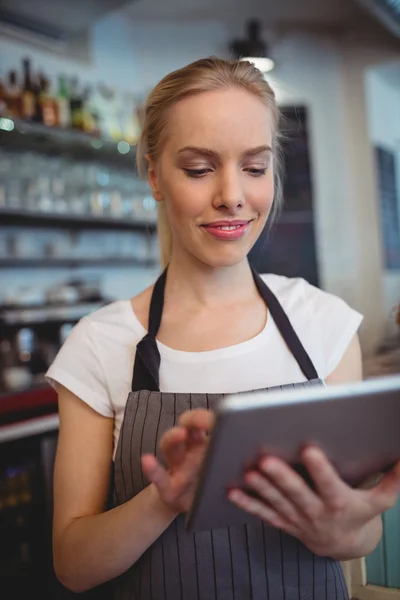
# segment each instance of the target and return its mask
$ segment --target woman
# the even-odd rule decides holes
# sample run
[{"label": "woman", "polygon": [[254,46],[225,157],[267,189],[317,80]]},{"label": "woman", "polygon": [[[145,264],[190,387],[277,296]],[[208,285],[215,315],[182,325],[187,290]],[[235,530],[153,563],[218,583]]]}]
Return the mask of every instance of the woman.
[{"label": "woman", "polygon": [[[399,467],[371,491],[351,490],[339,479],[323,454],[313,447],[305,450],[302,458],[316,484],[314,491],[285,464],[269,456],[260,465],[260,472],[248,472],[245,480],[266,499],[262,504],[234,489],[229,496],[232,502],[260,518],[242,526],[191,535],[184,530],[184,512],[189,508],[212,421],[211,409],[221,394],[261,389],[286,384],[310,385],[323,379],[328,383],[361,379],[361,363],[357,332],[362,317],[342,301],[300,280],[271,275],[260,277],[252,272],[246,257],[279,204],[278,108],[272,91],[260,72],[249,63],[205,58],[165,77],[150,94],[138,157],[139,167],[145,164],[155,200],[159,203],[159,234],[165,271],[154,286],[131,300],[116,302],[83,319],[70,335],[47,374],[59,392],[60,433],[55,472],[54,555],[57,575],[66,586],[79,593],[115,578],[115,598],[165,600],[259,599],[348,598],[339,562],[371,552],[381,536],[381,513],[395,501],[400,484]],[[112,458],[113,464],[114,507],[106,512]],[[164,467],[158,462],[160,444],[165,460]]]}]

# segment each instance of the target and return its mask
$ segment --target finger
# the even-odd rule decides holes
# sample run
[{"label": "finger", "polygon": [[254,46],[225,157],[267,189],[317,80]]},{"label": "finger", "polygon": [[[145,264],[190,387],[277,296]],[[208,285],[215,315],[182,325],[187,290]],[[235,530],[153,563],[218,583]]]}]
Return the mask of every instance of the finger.
[{"label": "finger", "polygon": [[215,416],[211,411],[204,409],[197,409],[189,411],[182,414],[179,420],[179,424],[183,427],[185,427],[188,429],[199,429],[207,432],[211,431],[214,425],[215,420]]},{"label": "finger", "polygon": [[313,480],[317,492],[324,502],[331,510],[336,511],[343,509],[347,500],[350,489],[345,482],[341,479],[336,470],[326,456],[324,452],[315,446],[305,448],[301,454],[302,462],[306,467]]},{"label": "finger", "polygon": [[371,476],[364,480],[363,480],[361,484],[357,486],[358,491],[359,490],[369,490],[375,487],[379,484],[382,479],[384,475],[383,473],[375,473],[377,474]]},{"label": "finger", "polygon": [[297,524],[302,517],[291,502],[284,496],[280,490],[273,486],[271,482],[264,476],[254,471],[251,471],[245,475],[245,483],[260,496],[263,501],[266,501],[277,514],[282,516],[288,523]]},{"label": "finger", "polygon": [[141,458],[142,468],[144,473],[149,481],[155,485],[162,499],[165,499],[169,497],[171,491],[170,478],[167,472],[159,463],[154,455],[143,455]]},{"label": "finger", "polygon": [[299,534],[299,532],[296,527],[286,521],[272,508],[260,501],[245,494],[242,490],[236,489],[232,489],[228,494],[228,499],[237,507],[253,515],[274,527],[279,528],[285,531],[290,535],[295,536]]},{"label": "finger", "polygon": [[367,492],[376,513],[380,514],[393,506],[398,499],[400,492],[400,460],[391,471],[383,475],[379,483]]},{"label": "finger", "polygon": [[301,476],[296,473],[288,464],[274,457],[269,457],[261,460],[260,469],[271,481],[276,488],[280,489],[284,496],[304,515],[310,519],[316,519],[323,511],[323,503],[319,497],[314,493]]},{"label": "finger", "polygon": [[175,427],[166,431],[161,438],[159,446],[169,466],[171,467],[180,465],[184,460],[186,453],[186,449],[187,431],[181,427]]}]

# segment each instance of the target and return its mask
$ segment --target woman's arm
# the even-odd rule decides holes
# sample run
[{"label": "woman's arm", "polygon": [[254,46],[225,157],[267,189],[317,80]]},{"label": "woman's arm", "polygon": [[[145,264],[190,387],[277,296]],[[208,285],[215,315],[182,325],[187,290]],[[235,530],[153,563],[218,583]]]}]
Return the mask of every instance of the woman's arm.
[{"label": "woman's arm", "polygon": [[128,569],[165,530],[177,514],[162,501],[154,485],[150,485],[133,499],[114,509],[104,512],[108,495],[113,443],[113,420],[99,415],[76,396],[60,386],[59,400],[60,430],[55,467],[54,486],[54,517],[53,540],[55,572],[63,585],[76,592],[82,592],[114,578]]},{"label": "woman's arm", "polygon": [[328,385],[333,384],[345,383],[349,382],[362,380],[363,376],[362,369],[362,355],[358,335],[355,335],[352,339],[343,356],[340,362],[333,372],[328,375],[325,379],[325,381]]},{"label": "woman's arm", "polygon": [[[334,371],[326,378],[327,385],[362,380],[363,376],[362,365],[362,355],[358,335],[355,335],[348,347],[341,361]],[[370,521],[354,540],[353,548],[349,548],[344,551],[342,556],[334,557],[343,561],[368,555],[375,549],[382,535],[382,519],[380,514]]]}]

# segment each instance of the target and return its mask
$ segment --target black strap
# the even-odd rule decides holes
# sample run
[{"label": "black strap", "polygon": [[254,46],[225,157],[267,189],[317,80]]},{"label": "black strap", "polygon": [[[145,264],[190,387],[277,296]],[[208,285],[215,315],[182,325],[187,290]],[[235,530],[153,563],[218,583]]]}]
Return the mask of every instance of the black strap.
[{"label": "black strap", "polygon": [[161,276],[157,280],[154,286],[150,304],[149,317],[148,332],[151,337],[155,339],[157,336],[161,322],[164,305],[165,288],[167,273],[167,269],[165,269]]},{"label": "black strap", "polygon": [[165,287],[167,272],[166,268],[157,280],[154,286],[151,299],[149,313],[148,333],[137,345],[131,387],[132,391],[146,390],[153,391],[159,391],[159,370],[161,358],[157,345],[156,338],[160,326],[164,304]]},{"label": "black strap", "polygon": [[[146,390],[153,391],[159,391],[159,370],[161,359],[157,345],[156,338],[161,322],[164,303],[164,296],[167,273],[167,268],[156,282],[153,291],[150,305],[148,333],[137,345],[132,382],[132,391]],[[292,353],[305,377],[309,380],[318,379],[318,374],[308,354],[300,341],[279,301],[258,274],[252,269],[253,277],[257,288],[289,349]]]},{"label": "black strap", "polygon": [[281,305],[276,297],[254,269],[252,269],[253,276],[256,286],[278,328],[288,347],[292,353],[305,377],[309,380],[317,379],[318,375],[313,363],[296,333],[290,321]]}]

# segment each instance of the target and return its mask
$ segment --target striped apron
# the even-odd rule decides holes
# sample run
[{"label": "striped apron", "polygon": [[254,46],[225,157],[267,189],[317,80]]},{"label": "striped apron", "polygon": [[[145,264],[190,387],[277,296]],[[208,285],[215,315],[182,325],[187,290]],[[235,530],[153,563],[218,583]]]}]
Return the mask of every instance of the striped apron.
[{"label": "striped apron", "polygon": [[[346,585],[340,563],[330,558],[316,556],[295,538],[252,518],[242,525],[203,532],[191,533],[185,530],[185,517],[181,514],[173,522],[132,567],[114,581],[114,600],[348,600]],[[216,394],[164,393],[159,390],[160,355],[157,347],[156,338],[161,321],[167,272],[165,271],[155,284],[150,306],[148,334],[139,342],[136,352],[131,391],[128,397],[118,442],[114,465],[114,506],[125,503],[143,490],[148,484],[141,470],[141,455],[152,452],[160,458],[158,444],[164,432],[175,425],[180,415],[187,410],[199,408],[213,409],[222,396]],[[257,288],[288,347],[293,354],[306,378],[305,383],[285,385],[281,387],[302,387],[320,383],[316,370],[277,299],[260,277],[253,271]]]}]

